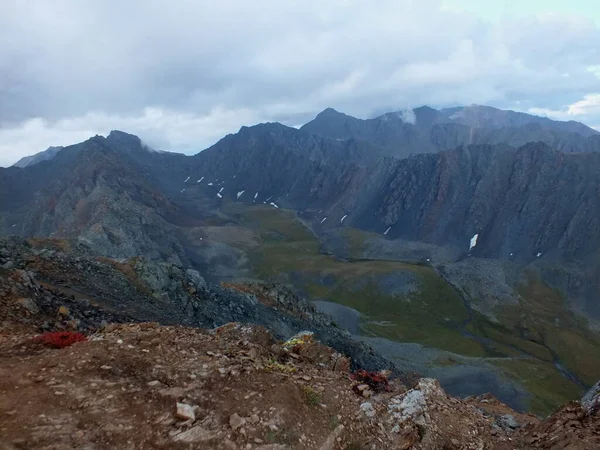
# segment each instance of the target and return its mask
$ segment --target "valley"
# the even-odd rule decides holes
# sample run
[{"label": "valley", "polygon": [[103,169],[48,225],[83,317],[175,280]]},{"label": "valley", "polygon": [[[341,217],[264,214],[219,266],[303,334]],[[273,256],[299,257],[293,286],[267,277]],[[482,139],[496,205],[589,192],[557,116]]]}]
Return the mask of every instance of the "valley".
[{"label": "valley", "polygon": [[[243,128],[193,157],[151,150],[138,137],[119,131],[44,153],[15,167],[0,170],[0,231],[6,235],[59,238],[85,246],[91,254],[135,268],[140,257],[198,271],[211,286],[235,286],[244,292],[251,283],[267,282],[299,294],[293,301],[309,301],[332,318],[311,325],[333,346],[355,349],[348,339],[371,346],[374,360],[361,346],[356,356],[372,365],[384,358],[400,372],[416,372],[437,378],[449,393],[465,397],[489,392],[518,410],[544,415],[579,395],[600,377],[600,305],[597,300],[600,240],[598,189],[600,183],[598,133],[580,124],[556,122],[500,110],[468,107],[461,113],[416,108],[412,122],[392,113],[364,121],[326,110],[300,130],[273,123]],[[221,323],[227,316],[195,306],[193,323]],[[265,318],[277,335],[285,338],[291,328]],[[152,316],[151,311],[132,308],[135,315]],[[257,320],[255,313],[242,315],[243,320]],[[187,312],[178,319],[191,323]],[[496,142],[510,135],[510,142]]]},{"label": "valley", "polygon": [[[600,361],[595,349],[600,347],[600,339],[589,331],[585,323],[569,312],[558,294],[538,280],[517,287],[523,298],[518,305],[498,309],[498,321],[493,321],[472,308],[471,299],[461,298],[461,294],[430,265],[387,260],[370,260],[359,257],[368,234],[356,229],[346,228],[341,232],[351,250],[343,259],[327,253],[318,237],[296,213],[264,205],[249,206],[235,202],[227,202],[220,210],[235,222],[221,230],[220,242],[244,251],[247,271],[244,276],[291,285],[307,298],[317,302],[335,303],[345,308],[320,307],[342,323],[349,313],[355,312],[354,333],[401,368],[437,377],[447,391],[455,395],[473,395],[481,391],[489,391],[515,408],[546,414],[569,399],[581,394],[599,369],[594,363]],[[564,344],[561,338],[543,341],[555,333],[569,336],[568,344]],[[572,347],[584,349],[585,358],[574,357]],[[560,328],[553,324],[557,316],[566,322]],[[239,242],[245,234],[245,243]]]}]

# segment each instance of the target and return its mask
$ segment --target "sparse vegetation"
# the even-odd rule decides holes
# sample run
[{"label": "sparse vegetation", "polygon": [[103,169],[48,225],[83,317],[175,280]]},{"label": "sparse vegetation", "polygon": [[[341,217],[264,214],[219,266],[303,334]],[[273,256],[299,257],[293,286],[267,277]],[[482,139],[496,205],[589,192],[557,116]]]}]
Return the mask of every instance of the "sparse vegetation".
[{"label": "sparse vegetation", "polygon": [[58,349],[65,348],[70,346],[78,342],[82,342],[87,340],[86,336],[79,332],[65,331],[59,331],[57,332],[48,332],[44,333],[36,339],[39,342],[46,346]]},{"label": "sparse vegetation", "polygon": [[305,403],[312,407],[318,406],[322,403],[321,394],[315,390],[315,389],[308,385],[303,385],[301,388],[303,398]]},{"label": "sparse vegetation", "polygon": [[[258,277],[281,282],[290,282],[314,299],[324,299],[357,309],[362,315],[361,327],[364,334],[405,342],[414,342],[472,357],[494,357],[493,362],[512,378],[520,381],[533,393],[532,408],[538,412],[545,412],[566,401],[577,397],[582,389],[563,377],[552,363],[556,357],[587,384],[593,383],[600,372],[600,338],[587,330],[586,324],[569,311],[559,293],[543,284],[534,275],[518,289],[523,301],[518,305],[499,307],[496,312],[499,322],[493,322],[475,311],[470,313],[453,288],[429,266],[390,261],[366,261],[344,262],[322,253],[320,243],[311,231],[291,211],[255,206],[238,211],[245,225],[254,229],[260,237],[261,245],[249,252],[251,266]],[[406,272],[415,279],[418,289],[414,292],[392,295],[381,290],[376,281],[379,277]],[[346,227],[343,232],[348,242],[348,251],[352,257],[361,257],[368,233]],[[560,387],[552,393],[549,386],[557,382]],[[438,361],[440,365],[452,365],[452,361]]]}]

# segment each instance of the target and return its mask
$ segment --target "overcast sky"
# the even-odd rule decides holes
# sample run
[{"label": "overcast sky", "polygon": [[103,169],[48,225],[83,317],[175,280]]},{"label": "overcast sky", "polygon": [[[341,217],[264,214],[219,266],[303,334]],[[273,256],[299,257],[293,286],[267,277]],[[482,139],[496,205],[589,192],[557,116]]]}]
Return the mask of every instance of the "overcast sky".
[{"label": "overcast sky", "polygon": [[54,145],[68,145],[115,128],[136,134],[154,148],[194,153],[241,127],[263,121],[279,121],[292,126],[300,125],[328,106],[364,119],[378,113],[424,105],[438,107],[477,103],[541,114],[564,120],[578,120],[600,129],[600,14],[595,1],[531,0],[326,0],[186,0],[2,0],[0,19],[0,166],[12,164],[19,158]]}]

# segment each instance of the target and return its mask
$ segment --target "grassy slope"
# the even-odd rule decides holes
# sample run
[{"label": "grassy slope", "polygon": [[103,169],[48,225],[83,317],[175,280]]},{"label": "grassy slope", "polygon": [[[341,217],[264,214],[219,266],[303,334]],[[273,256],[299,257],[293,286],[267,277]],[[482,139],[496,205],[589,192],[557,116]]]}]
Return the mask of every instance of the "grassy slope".
[{"label": "grassy slope", "polygon": [[[576,398],[581,395],[581,388],[561,375],[553,364],[553,352],[566,367],[587,383],[593,383],[600,375],[600,342],[579,319],[567,311],[560,296],[532,277],[529,282],[521,287],[520,295],[527,300],[517,307],[506,308],[498,312],[501,326],[476,313],[467,327],[468,331],[489,340],[486,345],[464,335],[458,328],[469,316],[469,312],[454,290],[429,267],[390,261],[370,261],[342,262],[320,252],[320,242],[296,217],[294,212],[259,205],[250,208],[231,205],[229,212],[237,216],[243,226],[253,228],[259,237],[260,244],[248,254],[257,276],[261,278],[293,283],[313,298],[320,298],[350,306],[359,311],[366,317],[363,327],[366,333],[404,342],[415,342],[468,356],[506,356],[506,359],[493,358],[494,363],[512,377],[522,381],[534,396],[531,407],[534,412],[544,414],[566,401]],[[418,292],[400,295],[390,295],[382,292],[375,283],[357,284],[360,279],[407,271],[417,280]],[[368,235],[358,230],[345,229],[350,255],[359,255]]]}]

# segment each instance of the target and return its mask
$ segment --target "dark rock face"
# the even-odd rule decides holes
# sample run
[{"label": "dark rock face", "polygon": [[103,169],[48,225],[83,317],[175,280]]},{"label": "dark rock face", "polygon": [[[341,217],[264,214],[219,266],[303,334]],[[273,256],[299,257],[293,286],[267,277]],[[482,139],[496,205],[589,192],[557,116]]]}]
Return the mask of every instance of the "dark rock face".
[{"label": "dark rock face", "polygon": [[345,115],[330,108],[322,112],[312,121],[301,127],[303,131],[335,139],[357,139],[377,144],[387,149],[386,154],[397,157],[405,157],[413,153],[431,153],[455,148],[461,145],[490,144],[502,144],[519,147],[531,142],[543,142],[552,148],[565,152],[585,152],[600,151],[600,133],[578,122],[561,122],[517,112],[500,110],[495,108],[473,105],[474,106],[447,109],[439,111],[425,106],[413,110],[388,113],[372,119],[364,120]]},{"label": "dark rock face", "polygon": [[0,293],[15,292],[19,295],[28,297],[44,310],[32,312],[32,321],[41,313],[55,314],[59,306],[68,305],[68,313],[85,329],[98,327],[102,321],[118,322],[131,321],[156,321],[162,324],[177,324],[213,328],[231,322],[253,323],[265,326],[279,339],[287,339],[303,330],[312,330],[321,342],[352,358],[354,366],[370,370],[378,370],[389,367],[398,376],[405,376],[393,364],[377,354],[368,346],[352,339],[348,332],[330,326],[331,318],[317,312],[314,307],[288,289],[272,285],[265,286],[265,291],[275,300],[276,308],[263,304],[253,295],[208,284],[197,271],[172,264],[141,258],[118,260],[97,257],[88,246],[72,242],[49,240],[36,242],[33,246],[20,238],[0,239],[0,267],[11,261],[13,269],[0,269]]}]

